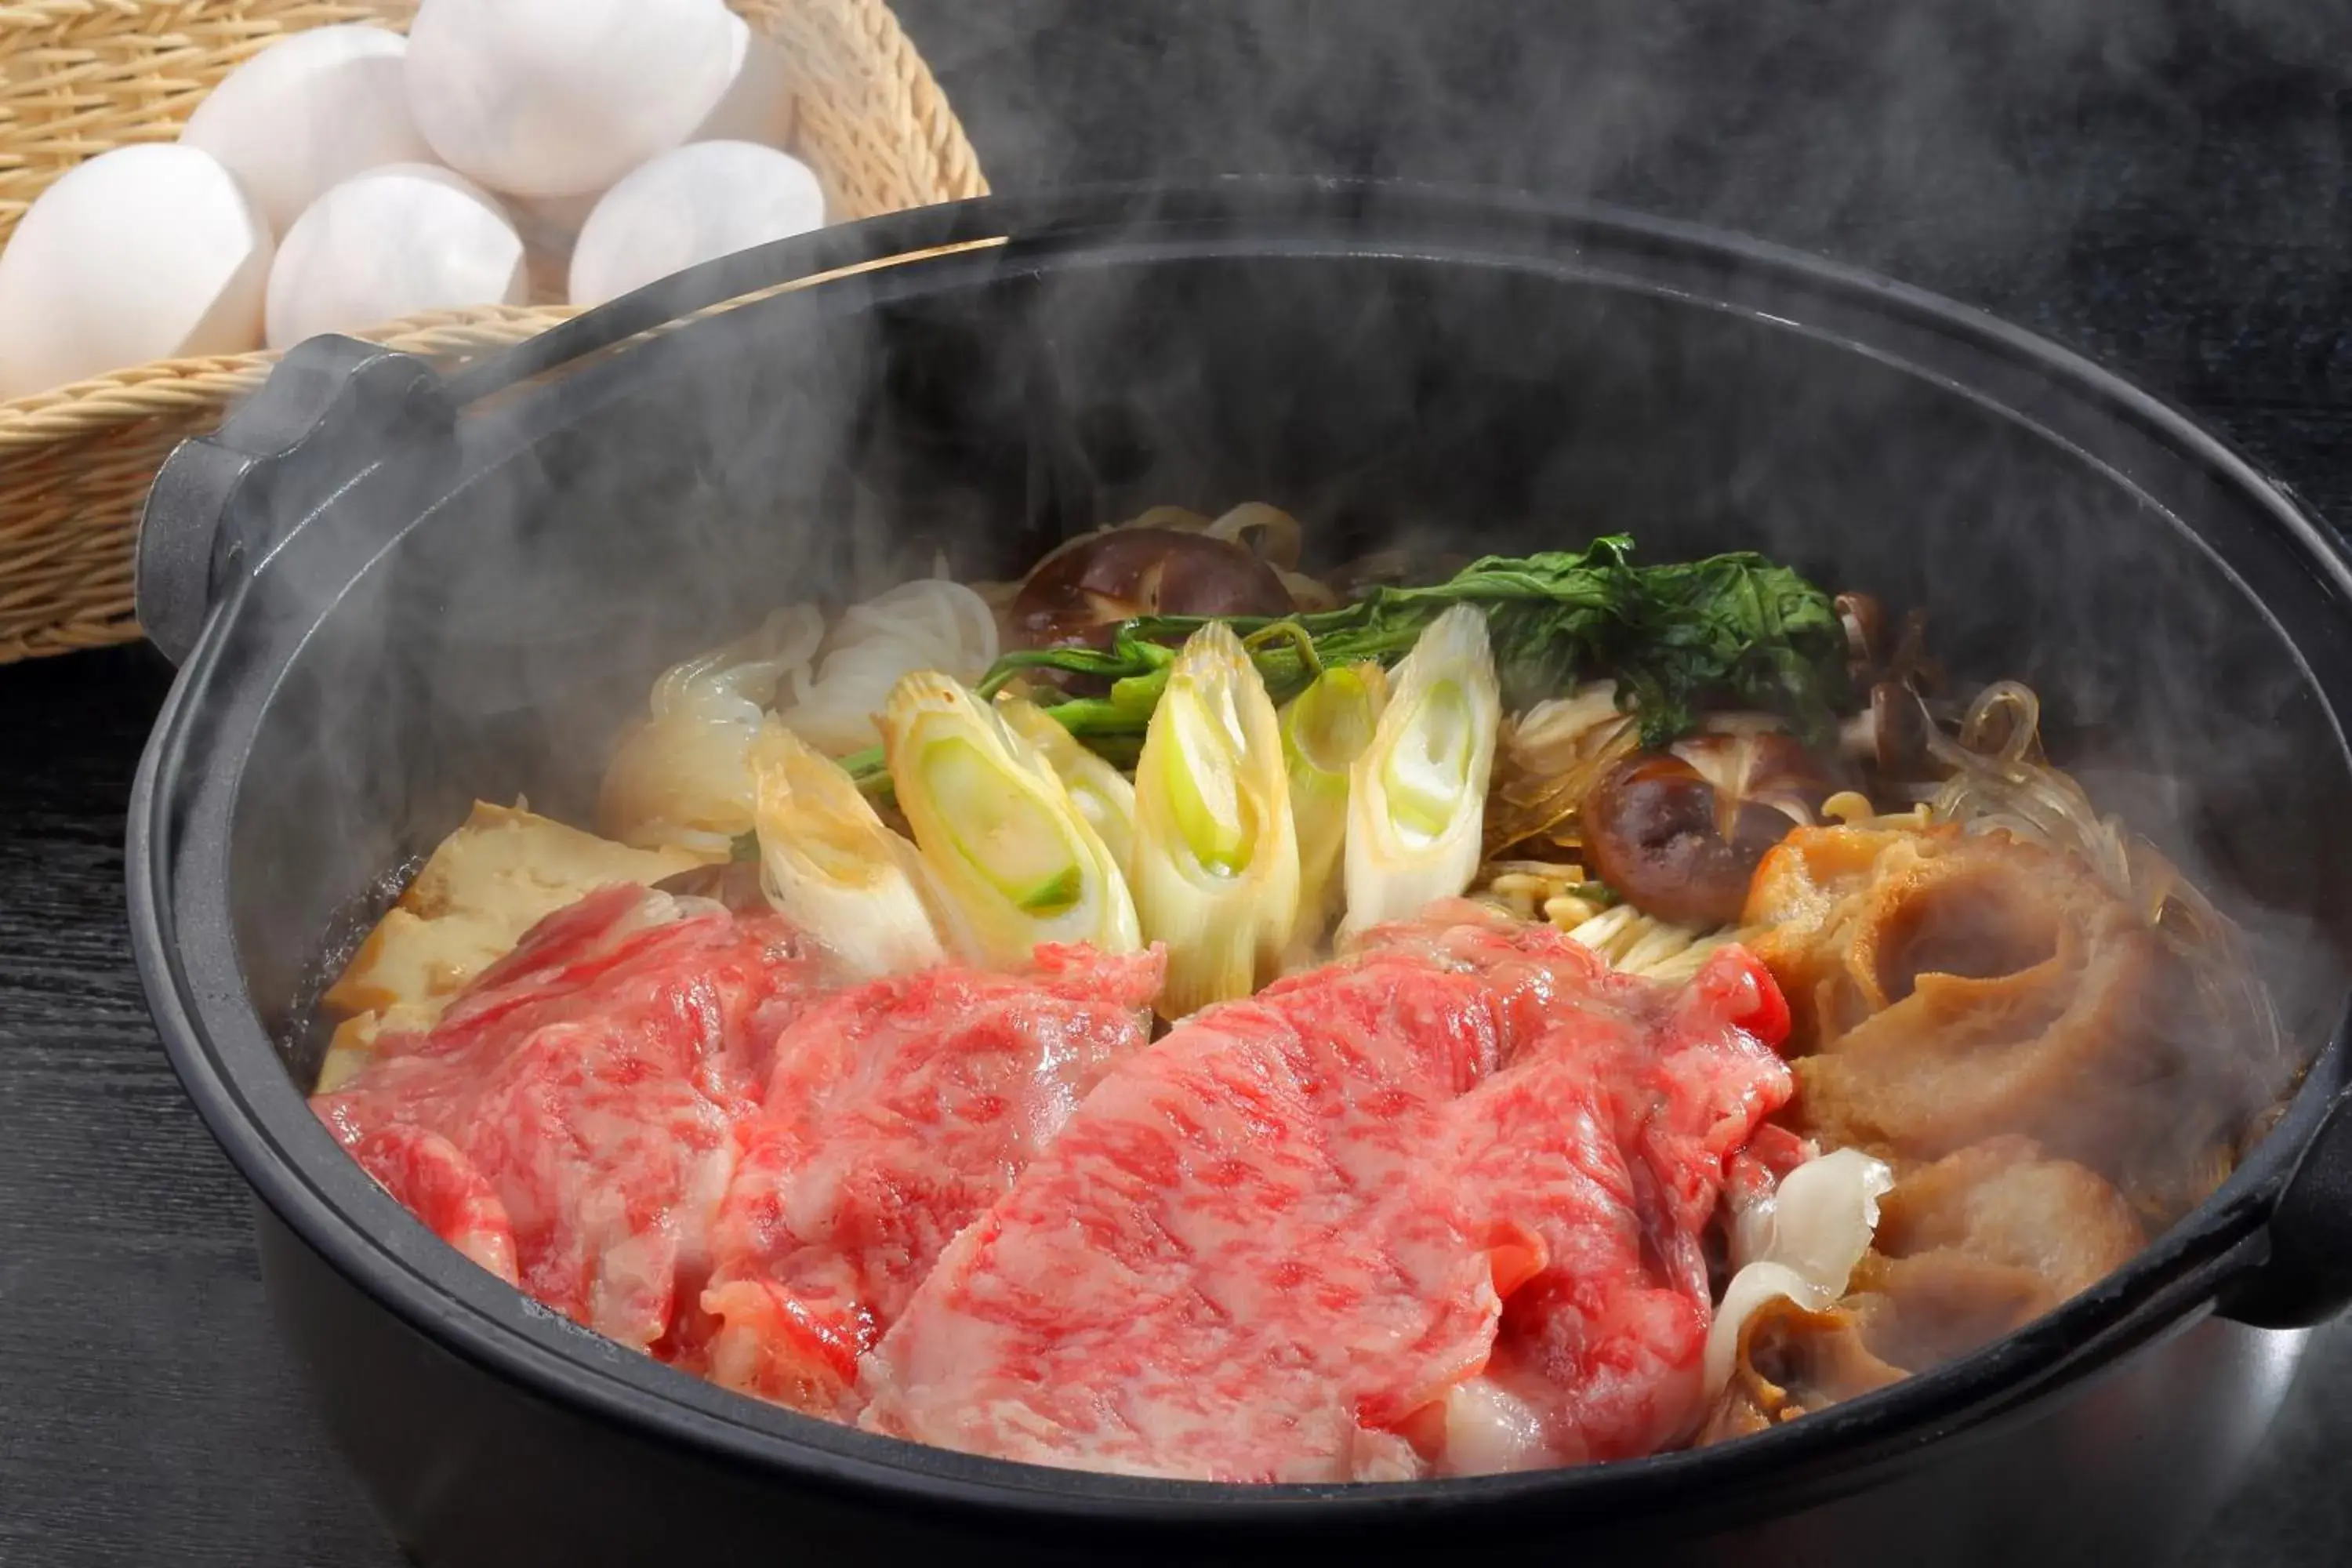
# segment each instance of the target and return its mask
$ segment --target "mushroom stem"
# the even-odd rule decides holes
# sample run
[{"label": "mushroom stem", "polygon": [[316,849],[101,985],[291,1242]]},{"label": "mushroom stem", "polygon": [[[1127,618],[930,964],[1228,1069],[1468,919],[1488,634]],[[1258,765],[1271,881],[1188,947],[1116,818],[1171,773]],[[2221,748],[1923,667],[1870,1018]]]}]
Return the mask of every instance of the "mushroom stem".
[{"label": "mushroom stem", "polygon": [[1844,757],[1859,761],[1874,759],[1879,750],[1880,723],[1876,706],[1873,703],[1841,722],[1838,749]]},{"label": "mushroom stem", "polygon": [[1858,592],[1837,595],[1832,604],[1846,631],[1850,668],[1866,673],[1878,668],[1885,650],[1885,619],[1880,602],[1873,595]]}]

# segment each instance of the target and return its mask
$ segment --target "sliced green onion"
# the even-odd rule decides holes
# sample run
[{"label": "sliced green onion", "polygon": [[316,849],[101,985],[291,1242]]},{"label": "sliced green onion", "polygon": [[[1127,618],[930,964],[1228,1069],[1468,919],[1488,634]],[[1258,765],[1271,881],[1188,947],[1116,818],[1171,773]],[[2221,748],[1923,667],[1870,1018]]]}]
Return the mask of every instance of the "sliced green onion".
[{"label": "sliced green onion", "polygon": [[1416,915],[1433,900],[1463,893],[1479,864],[1484,811],[1501,713],[1500,695],[1484,614],[1465,605],[1446,610],[1423,632],[1412,653],[1391,673],[1391,697],[1381,713],[1375,735],[1351,769],[1345,850],[1346,933]]},{"label": "sliced green onion", "polygon": [[1300,871],[1279,722],[1262,679],[1233,631],[1214,621],[1193,632],[1171,668],[1166,689],[1147,731],[1135,784],[1136,837],[1129,873],[1145,937],[1167,945],[1169,970],[1160,1005],[1162,1016],[1178,1018],[1214,1002],[1248,994],[1277,968],[1297,917]]},{"label": "sliced green onion", "polygon": [[1013,731],[1034,746],[1066,788],[1076,805],[1110,852],[1115,864],[1124,868],[1131,855],[1134,832],[1134,786],[1113,764],[1075,739],[1058,721],[1032,702],[1006,692],[995,697],[996,710]]},{"label": "sliced green onion", "polygon": [[922,873],[914,847],[885,826],[845,770],[770,718],[749,750],[761,885],[770,902],[834,952],[857,975],[867,978],[920,969],[945,958],[922,892]]},{"label": "sliced green onion", "polygon": [[1281,712],[1280,720],[1290,805],[1300,859],[1300,904],[1290,943],[1290,962],[1305,962],[1329,928],[1343,891],[1340,874],[1351,766],[1371,742],[1388,694],[1388,675],[1376,662],[1366,662],[1327,669]]},{"label": "sliced green onion", "polygon": [[926,798],[952,804],[940,819],[947,839],[977,876],[1024,912],[1049,915],[1066,910],[1078,898],[1083,873],[1067,837],[1038,791],[1025,787],[969,740],[948,736],[926,747],[916,763]]},{"label": "sliced green onion", "polygon": [[907,817],[961,952],[975,961],[1000,968],[1019,966],[1039,942],[1089,942],[1107,952],[1129,952],[1140,945],[1135,908],[1111,853],[1041,752],[959,683],[934,671],[908,674],[894,689],[880,718],[886,754],[899,808]]}]

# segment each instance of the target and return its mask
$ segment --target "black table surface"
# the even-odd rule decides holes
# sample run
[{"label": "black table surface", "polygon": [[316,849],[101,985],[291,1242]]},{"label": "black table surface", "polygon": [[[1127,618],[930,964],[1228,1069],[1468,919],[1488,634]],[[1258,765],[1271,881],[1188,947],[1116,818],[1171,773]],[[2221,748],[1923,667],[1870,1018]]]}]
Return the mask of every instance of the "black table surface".
[{"label": "black table surface", "polygon": [[[2342,326],[2352,290],[2352,16],[2297,0],[2151,0],[2109,7],[2019,0],[1766,5],[1657,0],[1171,4],[1150,0],[907,0],[898,7],[943,79],[999,188],[1129,175],[1338,171],[1518,185],[1717,222],[1881,269],[1990,308],[2084,350],[2191,408],[2340,526],[2352,523],[2352,345]],[[184,1102],[155,1042],[127,952],[120,858],[130,776],[171,670],[136,647],[0,668],[0,1563],[394,1564],[400,1556],[310,1413],[262,1305],[246,1192]],[[2324,1331],[2257,1473],[2189,1555],[2200,1563],[2352,1563],[2352,1331]]]}]

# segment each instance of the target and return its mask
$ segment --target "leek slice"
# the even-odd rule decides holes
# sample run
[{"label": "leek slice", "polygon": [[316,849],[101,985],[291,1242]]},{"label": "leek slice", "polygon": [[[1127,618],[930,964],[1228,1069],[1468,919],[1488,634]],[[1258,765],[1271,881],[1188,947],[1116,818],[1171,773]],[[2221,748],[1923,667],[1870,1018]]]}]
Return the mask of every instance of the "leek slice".
[{"label": "leek slice", "polygon": [[1300,863],[1300,903],[1290,942],[1293,960],[1304,961],[1329,929],[1342,895],[1341,861],[1345,844],[1351,766],[1372,741],[1389,690],[1387,672],[1374,661],[1325,669],[1307,689],[1281,710],[1280,721],[1290,803]]},{"label": "leek slice", "polygon": [[1129,876],[1146,937],[1167,945],[1169,968],[1159,1010],[1169,1018],[1181,1017],[1212,1003],[1248,994],[1278,967],[1297,916],[1300,872],[1278,718],[1263,682],[1239,639],[1223,623],[1212,622],[1192,634],[1171,666],[1166,689],[1147,731],[1135,782],[1135,840]]},{"label": "leek slice", "polygon": [[1463,893],[1479,868],[1484,812],[1501,716],[1500,694],[1484,614],[1469,605],[1455,605],[1431,623],[1391,677],[1391,699],[1380,716],[1375,736],[1351,767],[1344,862],[1346,910],[1342,938],[1385,921],[1412,918],[1433,901]]},{"label": "leek slice", "polygon": [[922,871],[914,847],[884,824],[846,772],[772,717],[750,748],[762,889],[771,904],[828,948],[862,980],[919,969],[944,961],[945,954],[922,893]]},{"label": "leek slice", "polygon": [[996,710],[1014,733],[1034,745],[1067,790],[1077,808],[1105,844],[1117,866],[1126,868],[1131,856],[1134,833],[1135,790],[1133,784],[1108,762],[1078,742],[1063,725],[1036,705],[1011,692],[1000,692],[995,700]]},{"label": "leek slice", "polygon": [[1135,952],[1140,945],[1135,906],[1108,849],[1041,752],[961,684],[935,671],[907,674],[893,689],[881,717],[885,755],[899,808],[907,817],[960,951],[975,962],[1002,969],[1020,966],[1040,942],[1088,942],[1106,952]]}]

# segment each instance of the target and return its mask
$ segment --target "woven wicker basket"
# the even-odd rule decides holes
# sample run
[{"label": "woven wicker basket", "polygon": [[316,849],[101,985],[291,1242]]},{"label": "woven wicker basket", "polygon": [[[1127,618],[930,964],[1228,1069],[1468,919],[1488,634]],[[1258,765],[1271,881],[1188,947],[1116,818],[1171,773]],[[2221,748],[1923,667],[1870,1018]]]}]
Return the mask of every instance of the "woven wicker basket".
[{"label": "woven wicker basket", "polygon": [[[132,540],[142,500],[157,467],[179,441],[215,426],[228,405],[264,378],[275,355],[258,353],[154,363],[0,405],[0,663],[136,638],[131,599]],[[204,95],[236,66],[284,33],[368,18],[405,26],[414,0],[0,0],[0,245],[45,186],[80,161],[125,143],[170,141]],[[780,42],[793,74],[794,148],[817,171],[837,220],[986,194],[987,188],[959,121],[883,0],[728,0],[754,26]],[[459,359],[529,337],[571,313],[552,307],[496,307],[415,319],[363,334],[411,352]]]}]

